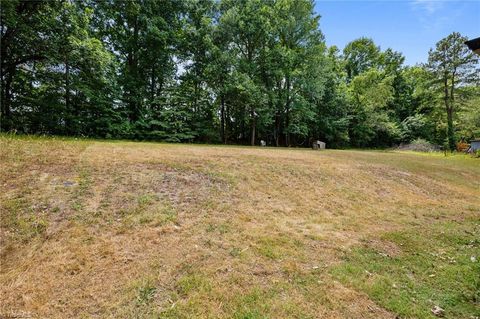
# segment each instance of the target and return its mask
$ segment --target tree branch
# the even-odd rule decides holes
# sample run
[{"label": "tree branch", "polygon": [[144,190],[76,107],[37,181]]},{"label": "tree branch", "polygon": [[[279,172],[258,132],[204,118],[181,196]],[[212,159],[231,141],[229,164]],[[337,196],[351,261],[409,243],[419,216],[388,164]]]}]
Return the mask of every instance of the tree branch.
[{"label": "tree branch", "polygon": [[36,55],[31,55],[20,58],[13,62],[13,65],[17,65],[32,61],[39,61],[47,59],[47,57],[43,55],[35,54]]}]

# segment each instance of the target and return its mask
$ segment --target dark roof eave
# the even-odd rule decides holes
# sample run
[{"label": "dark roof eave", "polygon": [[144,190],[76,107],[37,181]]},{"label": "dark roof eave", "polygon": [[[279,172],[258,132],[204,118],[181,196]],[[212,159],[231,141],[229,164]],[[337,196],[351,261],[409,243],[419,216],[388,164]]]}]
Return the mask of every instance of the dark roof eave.
[{"label": "dark roof eave", "polygon": [[480,37],[465,42],[466,45],[473,51],[479,50],[480,48]]}]

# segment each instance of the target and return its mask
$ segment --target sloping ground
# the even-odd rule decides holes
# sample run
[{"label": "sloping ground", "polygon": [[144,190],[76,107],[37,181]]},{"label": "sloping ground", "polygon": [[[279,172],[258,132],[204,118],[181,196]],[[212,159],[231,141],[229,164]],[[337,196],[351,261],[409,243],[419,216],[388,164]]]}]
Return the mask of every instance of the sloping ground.
[{"label": "sloping ground", "polygon": [[346,151],[178,145],[145,143],[76,141],[4,137],[0,138],[1,231],[0,316],[26,315],[43,318],[356,318],[432,317],[431,308],[439,305],[447,318],[479,316],[480,266],[480,161],[462,156],[448,157],[395,152]]}]

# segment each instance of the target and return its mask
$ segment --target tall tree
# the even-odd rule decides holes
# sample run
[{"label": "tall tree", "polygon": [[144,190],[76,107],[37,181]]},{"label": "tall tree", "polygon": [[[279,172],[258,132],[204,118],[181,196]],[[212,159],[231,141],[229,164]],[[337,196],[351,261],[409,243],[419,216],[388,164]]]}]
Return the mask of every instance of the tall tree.
[{"label": "tall tree", "polygon": [[148,122],[151,116],[161,110],[160,101],[165,100],[167,94],[166,86],[175,74],[175,49],[177,45],[177,38],[180,28],[179,20],[183,6],[182,2],[171,0],[166,1],[122,0],[109,0],[96,3],[97,25],[104,42],[109,43],[109,48],[116,56],[121,66],[119,80],[123,93],[122,103],[128,116],[130,131],[129,137],[135,137],[146,138],[144,130],[150,127]]},{"label": "tall tree", "polygon": [[[325,81],[324,87],[324,91],[320,98],[316,103],[316,108],[315,117],[311,124],[311,136],[316,140],[320,139],[326,141],[334,147],[341,147],[349,144],[348,128],[351,118],[348,113],[349,112],[346,94],[347,89],[345,81],[346,75],[344,68],[344,62],[340,55],[338,48],[334,46],[328,49],[323,72],[318,75]],[[318,68],[322,64],[316,64]]]},{"label": "tall tree", "polygon": [[455,142],[454,115],[457,109],[455,101],[457,92],[456,89],[460,86],[468,84],[478,76],[478,57],[472,53],[464,43],[468,39],[457,32],[454,32],[438,42],[435,48],[430,50],[427,66],[434,76],[436,85],[442,92],[444,105],[447,118],[447,132],[448,146],[451,152],[455,149]]},{"label": "tall tree", "polygon": [[112,116],[112,102],[115,98],[113,92],[115,80],[110,69],[112,57],[105,49],[104,44],[91,33],[90,22],[94,12],[80,1],[50,2],[27,2],[7,1],[2,4],[2,130],[7,130],[11,127],[25,133],[45,133],[71,135],[81,135],[102,136],[107,134],[109,121],[104,116]]},{"label": "tall tree", "polygon": [[401,72],[401,89],[400,94],[396,92],[394,103],[395,111],[400,122],[401,128],[401,138],[402,142],[406,143],[419,138],[427,140],[433,143],[438,144],[443,138],[439,137],[437,133],[444,136],[443,132],[437,132],[435,122],[436,121],[435,106],[436,93],[431,90],[431,74],[422,66],[405,67]]},{"label": "tall tree", "polygon": [[222,143],[226,144],[230,136],[229,130],[231,119],[229,115],[229,111],[231,107],[230,103],[232,90],[235,86],[233,74],[235,63],[235,51],[230,50],[228,32],[220,22],[222,11],[220,6],[216,6],[217,11],[214,16],[211,39],[212,37],[210,60],[206,68],[208,84],[211,88],[215,96],[217,104],[219,104],[218,116],[220,117],[220,138]]},{"label": "tall tree", "polygon": [[12,101],[14,94],[12,86],[13,86],[19,70],[26,65],[47,59],[55,47],[49,45],[56,36],[55,29],[57,13],[59,9],[59,3],[52,2],[7,0],[1,2],[0,20],[1,38],[1,124],[2,130],[8,130],[14,128],[12,114]]},{"label": "tall tree", "polygon": [[281,63],[279,66],[281,78],[276,84],[280,84],[278,90],[281,94],[280,103],[284,119],[285,135],[285,145],[291,146],[291,133],[303,136],[308,135],[307,124],[314,113],[315,97],[319,98],[323,92],[322,78],[316,76],[322,73],[324,67],[322,63],[325,51],[325,47],[322,34],[319,30],[319,16],[314,13],[314,3],[309,0],[281,0],[274,3],[274,14],[276,23],[275,31],[278,35],[278,52]]},{"label": "tall tree", "polygon": [[211,0],[186,1],[186,13],[184,18],[179,49],[179,53],[184,65],[184,71],[179,77],[181,84],[184,88],[184,93],[185,102],[192,113],[192,124],[197,135],[197,139],[204,142],[209,142],[218,141],[218,135],[216,129],[216,116],[214,106],[213,92],[212,87],[208,85],[211,76],[210,72],[209,64],[214,63],[215,58],[214,53],[215,46],[213,37],[214,29],[213,23],[216,9],[215,2]]},{"label": "tall tree", "polygon": [[257,124],[264,108],[266,104],[265,93],[260,76],[262,67],[262,57],[267,44],[271,35],[271,7],[267,1],[253,0],[229,1],[223,1],[224,13],[220,22],[229,40],[229,44],[236,53],[237,59],[237,63],[236,67],[239,77],[242,78],[242,83],[237,87],[244,100],[239,111],[241,115],[240,121],[241,128],[246,120],[250,128],[249,132],[250,144],[255,146],[257,130]]},{"label": "tall tree", "polygon": [[347,79],[350,80],[361,73],[364,72],[373,67],[378,66],[381,58],[380,49],[374,42],[371,38],[362,37],[351,42],[347,44],[343,51],[344,58],[346,62],[345,67],[347,75]]},{"label": "tall tree", "polygon": [[352,121],[350,125],[350,135],[353,145],[358,146],[384,146],[389,144],[389,139],[394,138],[399,134],[399,129],[394,122],[389,118],[388,107],[389,102],[393,100],[393,89],[392,85],[393,77],[389,76],[386,77],[383,72],[376,69],[372,69],[355,77],[348,85],[348,94],[351,105],[353,106],[351,112]]}]

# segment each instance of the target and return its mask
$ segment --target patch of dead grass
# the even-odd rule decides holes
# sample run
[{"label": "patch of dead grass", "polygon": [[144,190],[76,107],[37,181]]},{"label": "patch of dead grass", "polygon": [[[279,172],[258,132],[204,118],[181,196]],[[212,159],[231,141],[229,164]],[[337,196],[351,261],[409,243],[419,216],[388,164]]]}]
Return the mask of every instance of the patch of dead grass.
[{"label": "patch of dead grass", "polygon": [[478,188],[458,177],[459,172],[470,169],[474,177],[480,180],[480,171],[469,162],[429,158],[436,171],[432,172],[422,157],[407,154],[343,151],[316,152],[304,150],[81,141],[29,140],[1,138],[1,175],[2,243],[0,279],[1,314],[24,311],[47,318],[84,317],[110,318],[121,317],[222,318],[226,317],[389,318],[395,316],[375,305],[366,295],[343,286],[331,278],[327,271],[353,246],[363,244],[389,255],[401,254],[401,249],[376,238],[389,231],[430,223],[436,219],[452,220],[476,214],[480,203]]}]

